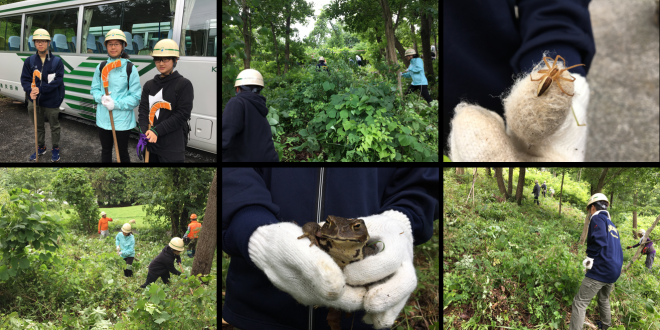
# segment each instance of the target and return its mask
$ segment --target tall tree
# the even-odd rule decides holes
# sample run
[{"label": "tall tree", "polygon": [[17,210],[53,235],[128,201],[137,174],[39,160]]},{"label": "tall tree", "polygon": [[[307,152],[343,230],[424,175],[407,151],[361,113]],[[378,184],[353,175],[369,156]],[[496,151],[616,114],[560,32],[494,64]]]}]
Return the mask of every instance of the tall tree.
[{"label": "tall tree", "polygon": [[216,171],[208,193],[208,197],[204,219],[203,228],[200,234],[195,257],[191,273],[193,275],[201,274],[202,275],[208,275],[211,271],[211,269],[217,244],[217,171]]}]

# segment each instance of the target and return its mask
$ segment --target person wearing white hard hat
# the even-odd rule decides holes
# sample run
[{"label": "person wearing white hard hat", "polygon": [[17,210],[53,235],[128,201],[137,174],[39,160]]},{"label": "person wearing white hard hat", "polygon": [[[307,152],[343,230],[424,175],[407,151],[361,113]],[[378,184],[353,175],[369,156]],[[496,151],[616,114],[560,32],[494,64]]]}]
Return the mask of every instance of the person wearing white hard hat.
[{"label": "person wearing white hard hat", "polygon": [[[130,163],[128,144],[129,136],[132,129],[136,127],[136,120],[133,108],[139,105],[142,89],[138,71],[129,59],[129,55],[125,51],[128,42],[123,31],[118,29],[112,29],[105,36],[104,45],[107,50],[108,58],[100,63],[95,70],[90,92],[97,104],[96,113],[96,124],[98,129],[101,146],[101,162],[111,163],[114,154],[119,153],[119,162],[124,163]],[[115,61],[120,61],[121,65],[109,71],[108,76],[108,88],[109,95],[106,95],[102,75],[103,70],[106,65],[113,65]],[[118,150],[113,152],[115,136]]]},{"label": "person wearing white hard hat", "polygon": [[126,263],[126,268],[124,269],[124,273],[125,277],[130,277],[133,275],[132,266],[135,256],[135,241],[131,226],[129,223],[125,223],[121,228],[121,232],[117,234],[115,238],[116,248],[118,255],[124,259]]},{"label": "person wearing white hard hat", "polygon": [[414,91],[419,91],[419,95],[425,99],[429,104],[432,100],[428,90],[428,82],[425,76],[424,69],[424,64],[422,60],[419,56],[414,49],[408,49],[405,53],[405,57],[410,63],[409,67],[401,76],[405,78],[412,78],[413,80],[405,94],[409,94]]},{"label": "person wearing white hard hat", "polygon": [[258,70],[250,69],[245,69],[238,74],[235,83],[236,96],[228,101],[222,114],[222,162],[279,162],[279,157],[275,149],[270,125],[266,117],[269,111],[266,105],[266,98],[259,94],[264,87],[263,77]]},{"label": "person wearing white hard hat", "polygon": [[164,247],[155,259],[149,264],[146,282],[139,287],[146,288],[151,283],[155,282],[160,277],[164,284],[168,284],[169,282],[170,273],[177,275],[181,275],[174,265],[174,260],[181,266],[181,259],[180,254],[184,249],[184,243],[182,239],[178,237],[174,237],[170,241],[168,245]]},{"label": "person wearing white hard hat", "polygon": [[[64,67],[61,58],[53,56],[50,50],[50,34],[44,29],[37,29],[32,35],[32,40],[28,43],[26,36],[25,44],[32,48],[36,49],[36,53],[28,57],[24,62],[20,79],[22,87],[26,94],[29,117],[34,127],[34,108],[36,103],[36,124],[38,148],[29,157],[29,161],[35,161],[38,153],[42,155],[46,153],[45,140],[45,119],[48,120],[51,131],[52,145],[52,153],[51,162],[56,162],[60,160],[59,145],[60,139],[59,108],[64,98],[65,91],[63,81]],[[35,71],[39,72],[34,79],[35,87],[32,87],[33,77]]]},{"label": "person wearing white hard hat", "polygon": [[587,211],[590,217],[590,221],[587,236],[587,247],[586,252],[587,256],[582,263],[586,273],[580,287],[573,300],[570,326],[570,330],[582,330],[586,311],[593,297],[597,295],[600,315],[601,328],[606,329],[612,326],[609,297],[614,288],[614,284],[620,276],[623,263],[623,254],[619,232],[611,219],[608,211],[609,201],[603,193],[595,193],[587,203]]},{"label": "person wearing white hard hat", "polygon": [[151,54],[154,64],[160,73],[144,84],[138,114],[139,126],[141,133],[137,148],[138,157],[141,161],[143,152],[149,151],[148,163],[183,163],[185,159],[185,151],[188,141],[190,129],[189,123],[193,106],[194,90],[191,81],[184,77],[177,71],[173,71],[177,64],[180,53],[180,48],[174,40],[164,38],[156,43]]},{"label": "person wearing white hard hat", "polygon": [[101,236],[100,235],[100,239],[102,239],[109,235],[108,221],[109,222],[113,221],[112,218],[107,217],[105,212],[101,212],[101,218],[99,219],[98,226],[98,232]]},{"label": "person wearing white hard hat", "polygon": [[329,70],[328,69],[327,62],[323,56],[321,56],[320,58],[319,56],[319,61],[316,66],[316,71],[320,73],[321,69],[325,70],[328,74],[329,76]]}]

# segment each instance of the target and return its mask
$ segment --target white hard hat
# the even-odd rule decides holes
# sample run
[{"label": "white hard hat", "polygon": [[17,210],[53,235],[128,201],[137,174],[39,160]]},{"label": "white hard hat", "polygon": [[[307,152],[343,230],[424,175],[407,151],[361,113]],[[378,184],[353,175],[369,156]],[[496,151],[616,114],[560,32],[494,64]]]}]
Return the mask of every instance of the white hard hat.
[{"label": "white hard hat", "polygon": [[608,204],[609,206],[609,202],[607,198],[604,194],[600,193],[596,193],[589,199],[587,207],[589,208],[592,204],[598,201],[606,201]]},{"label": "white hard hat", "polygon": [[51,40],[50,36],[47,30],[43,29],[38,29],[34,32],[33,36],[33,40]]},{"label": "white hard hat", "polygon": [[245,69],[239,73],[236,79],[234,88],[243,85],[258,85],[264,87],[263,76],[257,70],[251,69]]},{"label": "white hard hat", "polygon": [[412,55],[416,54],[416,51],[413,49],[408,49],[407,51],[406,49],[405,56]]},{"label": "white hard hat", "polygon": [[106,213],[105,212],[101,212],[101,216],[106,215]]},{"label": "white hard hat", "polygon": [[182,239],[178,237],[173,237],[175,238],[172,238],[169,244],[170,247],[175,250],[179,251],[183,251],[184,249],[184,243]]},{"label": "white hard hat", "polygon": [[131,225],[129,223],[125,223],[122,227],[122,229],[121,227],[122,232],[127,233],[131,233]]},{"label": "white hard hat", "polygon": [[645,235],[645,230],[643,229],[639,229],[638,233],[642,235]]},{"label": "white hard hat", "polygon": [[325,60],[323,56],[322,56],[318,58],[320,59],[318,60]]}]

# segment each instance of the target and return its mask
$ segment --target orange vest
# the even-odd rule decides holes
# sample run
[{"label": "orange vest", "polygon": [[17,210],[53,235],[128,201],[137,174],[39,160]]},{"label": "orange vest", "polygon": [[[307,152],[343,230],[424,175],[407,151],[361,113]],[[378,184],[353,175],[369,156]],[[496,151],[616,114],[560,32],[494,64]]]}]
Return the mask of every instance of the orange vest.
[{"label": "orange vest", "polygon": [[193,220],[189,225],[190,229],[190,233],[188,234],[188,238],[195,239],[193,238],[198,238],[202,225],[195,220]]},{"label": "orange vest", "polygon": [[108,217],[104,218],[102,217],[99,221],[98,226],[98,230],[101,231],[108,230],[108,221],[113,221],[112,219]]}]

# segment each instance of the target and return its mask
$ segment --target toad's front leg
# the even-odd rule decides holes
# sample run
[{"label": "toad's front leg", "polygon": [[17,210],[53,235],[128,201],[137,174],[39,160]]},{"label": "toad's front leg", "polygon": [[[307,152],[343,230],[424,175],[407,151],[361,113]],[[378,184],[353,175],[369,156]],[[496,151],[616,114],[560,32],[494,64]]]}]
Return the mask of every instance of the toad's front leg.
[{"label": "toad's front leg", "polygon": [[317,223],[313,222],[308,222],[302,227],[303,233],[303,235],[297,238],[300,239],[307,237],[311,241],[310,248],[313,244],[320,248],[318,241],[316,237],[317,232],[320,230],[320,226]]}]

